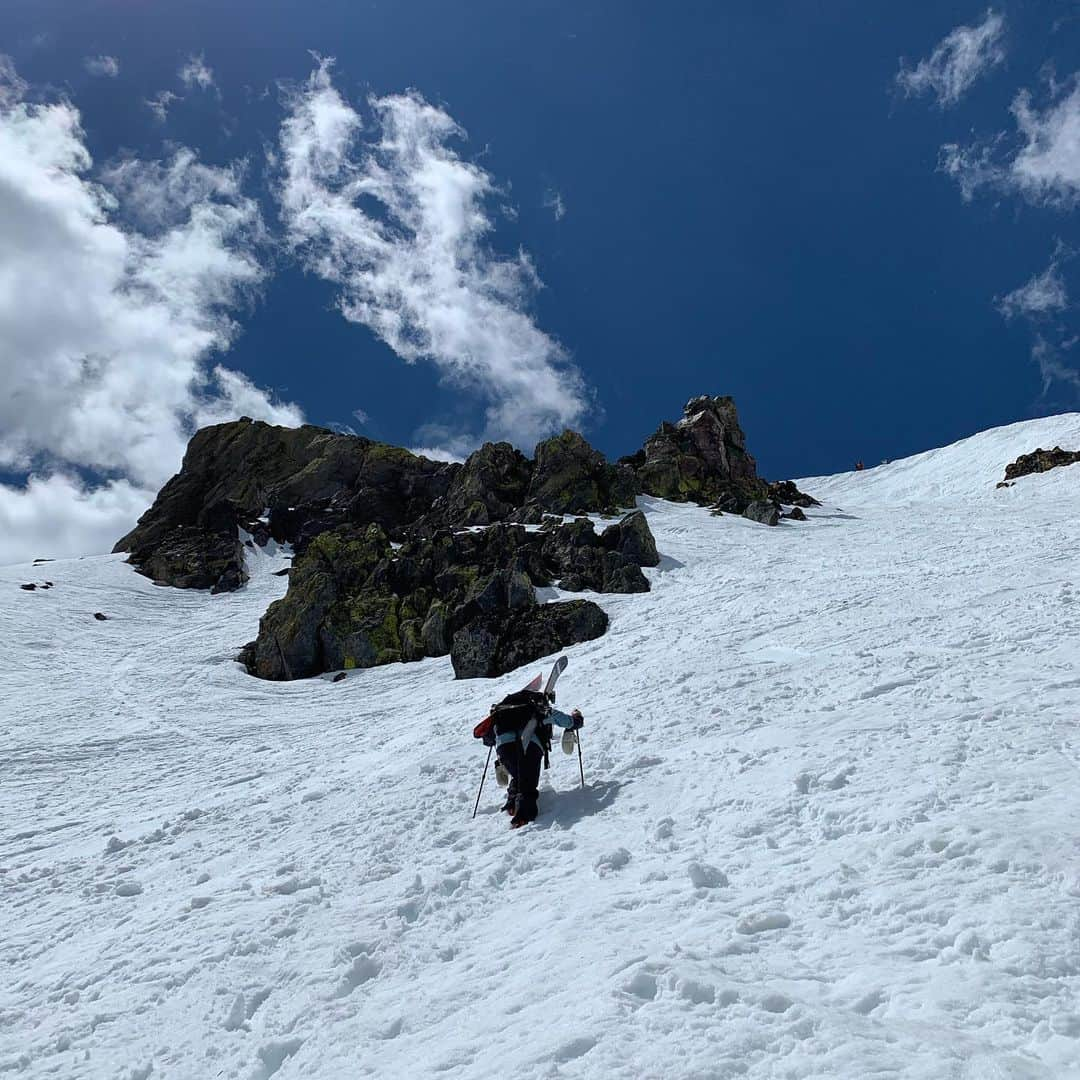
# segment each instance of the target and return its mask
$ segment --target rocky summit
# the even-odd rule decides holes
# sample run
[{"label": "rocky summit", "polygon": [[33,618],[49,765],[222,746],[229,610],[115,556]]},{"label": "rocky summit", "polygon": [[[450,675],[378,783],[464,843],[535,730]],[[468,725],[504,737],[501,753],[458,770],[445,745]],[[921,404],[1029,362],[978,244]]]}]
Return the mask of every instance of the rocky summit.
[{"label": "rocky summit", "polygon": [[532,460],[507,443],[487,443],[462,463],[438,463],[396,447],[311,426],[288,429],[246,419],[202,429],[192,438],[179,473],[169,481],[132,531],[115,545],[139,571],[162,585],[230,592],[245,582],[244,544],[290,543],[295,553],[287,595],[266,610],[256,640],[244,647],[239,658],[256,677],[281,680],[450,654],[457,677],[493,676],[606,631],[607,615],[588,598],[539,604],[535,589],[555,585],[565,592],[646,592],[650,587],[641,569],[660,561],[645,515],[631,511],[598,533],[586,513],[614,517],[633,509],[637,495],[695,502],[770,525],[778,525],[783,505],[813,505],[790,481],[770,487],[756,472],[731,397],[692,398],[678,423],[664,422],[639,452],[612,465],[579,434],[568,430],[538,444]]}]

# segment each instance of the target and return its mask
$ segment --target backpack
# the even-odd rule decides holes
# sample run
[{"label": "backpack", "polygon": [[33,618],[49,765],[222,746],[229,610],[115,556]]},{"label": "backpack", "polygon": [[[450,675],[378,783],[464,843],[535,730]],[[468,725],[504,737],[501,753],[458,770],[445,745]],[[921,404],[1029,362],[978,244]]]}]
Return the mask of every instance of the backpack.
[{"label": "backpack", "polygon": [[548,698],[540,691],[522,690],[510,694],[499,702],[492,705],[489,717],[474,729],[474,736],[484,740],[485,745],[494,745],[496,736],[511,732],[519,736],[535,721],[535,731],[544,751],[544,763],[547,768],[551,738],[551,725],[545,722],[551,708]]}]

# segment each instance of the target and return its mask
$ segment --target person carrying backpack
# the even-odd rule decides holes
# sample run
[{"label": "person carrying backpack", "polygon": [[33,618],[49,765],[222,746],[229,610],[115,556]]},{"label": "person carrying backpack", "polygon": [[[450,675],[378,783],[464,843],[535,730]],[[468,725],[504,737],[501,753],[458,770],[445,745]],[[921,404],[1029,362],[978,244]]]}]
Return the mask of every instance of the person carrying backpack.
[{"label": "person carrying backpack", "polygon": [[492,706],[489,716],[474,729],[474,734],[488,746],[494,746],[498,757],[496,776],[500,783],[507,782],[507,798],[501,810],[511,815],[511,828],[518,828],[535,820],[538,813],[538,789],[541,766],[547,767],[551,744],[552,724],[573,732],[583,727],[583,716],[577,708],[567,714],[553,707],[554,695],[527,689],[511,694]]}]

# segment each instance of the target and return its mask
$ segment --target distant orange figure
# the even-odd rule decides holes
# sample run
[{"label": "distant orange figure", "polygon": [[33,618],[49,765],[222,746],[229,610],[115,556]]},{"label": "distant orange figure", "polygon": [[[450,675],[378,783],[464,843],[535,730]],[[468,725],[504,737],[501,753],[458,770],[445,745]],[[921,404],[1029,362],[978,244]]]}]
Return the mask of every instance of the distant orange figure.
[{"label": "distant orange figure", "polygon": [[855,471],[863,471],[865,467],[863,462],[861,460],[856,462],[855,467]]}]

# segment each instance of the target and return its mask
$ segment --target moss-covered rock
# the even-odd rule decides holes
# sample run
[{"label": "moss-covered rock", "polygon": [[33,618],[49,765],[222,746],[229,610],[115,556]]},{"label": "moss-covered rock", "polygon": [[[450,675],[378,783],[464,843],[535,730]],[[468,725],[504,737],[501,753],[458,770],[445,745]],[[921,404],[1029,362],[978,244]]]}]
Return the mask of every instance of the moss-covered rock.
[{"label": "moss-covered rock", "polygon": [[667,499],[717,505],[719,509],[741,513],[750,503],[768,497],[767,484],[757,476],[755,462],[746,449],[733,398],[704,396],[690,400],[685,407],[683,417],[676,425],[665,421],[637,454],[621,460],[634,471],[642,493]]},{"label": "moss-covered rock", "polygon": [[637,487],[632,470],[624,466],[611,464],[578,433],[566,429],[562,434],[540,442],[536,447],[534,466],[527,493],[527,506],[557,514],[574,514],[588,512],[610,512],[620,507],[634,506]]},{"label": "moss-covered rock", "polygon": [[454,633],[450,659],[457,678],[495,677],[576,644],[601,636],[607,629],[608,617],[599,606],[588,600],[546,604],[533,609],[491,613],[477,618]]}]

